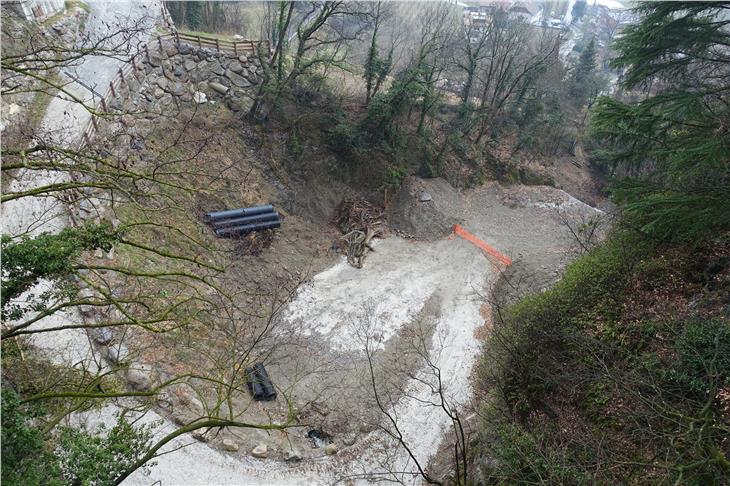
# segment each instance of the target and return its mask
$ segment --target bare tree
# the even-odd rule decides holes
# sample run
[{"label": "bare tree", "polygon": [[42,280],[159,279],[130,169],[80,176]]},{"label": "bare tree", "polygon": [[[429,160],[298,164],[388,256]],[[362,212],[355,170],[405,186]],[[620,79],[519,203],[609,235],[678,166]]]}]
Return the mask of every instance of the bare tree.
[{"label": "bare tree", "polygon": [[[20,390],[25,404],[53,404],[53,415],[37,419],[45,437],[51,437],[55,428],[77,412],[102,404],[114,404],[132,417],[155,411],[168,416],[172,409],[187,411],[179,417],[180,427],[150,443],[134,463],[117,478],[118,483],[159,454],[175,438],[197,429],[254,428],[283,431],[297,422],[287,390],[280,390],[287,412],[282,416],[261,420],[248,414],[252,401],[247,388],[246,366],[267,356],[275,323],[303,277],[283,278],[261,288],[241,285],[240,279],[230,273],[237,258],[195,227],[180,223],[182,213],[188,221],[196,197],[214,196],[232,174],[243,172],[233,161],[202,168],[193,162],[215,140],[216,134],[190,136],[190,131],[201,119],[195,106],[169,105],[166,115],[142,108],[129,110],[119,99],[104,107],[97,105],[95,89],[89,98],[70,75],[92,56],[128,62],[139,50],[149,27],[146,19],[108,30],[100,38],[89,36],[74,45],[65,46],[31,28],[26,44],[2,57],[4,101],[25,92],[57,94],[68,103],[68,109],[95,115],[98,137],[84,141],[76,139],[80,132],[57,134],[51,124],[28,127],[23,136],[4,137],[2,175],[18,181],[3,192],[4,217],[10,204],[20,207],[50,200],[55,214],[37,214],[28,231],[3,235],[2,340],[14,343],[20,351],[17,362],[4,360],[3,384]],[[81,331],[85,357],[76,357],[74,362],[49,366],[45,357],[34,352],[32,339],[66,334]],[[145,150],[136,147],[143,121],[150,125],[148,116],[165,125],[164,136]],[[176,346],[192,348],[201,356],[197,362],[166,366]],[[143,383],[127,383],[127,378],[153,355],[160,358],[159,368],[150,370]],[[88,216],[67,227],[66,219],[82,212]],[[47,232],[49,216],[60,222]],[[219,349],[226,342],[225,352],[207,351]]]},{"label": "bare tree", "polygon": [[365,10],[356,2],[351,3],[340,1],[312,2],[301,3],[284,1],[278,3],[276,10],[268,9],[265,22],[273,47],[273,53],[269,59],[261,58],[264,69],[263,81],[249,114],[253,117],[258,117],[263,106],[275,102],[280,95],[286,92],[301,76],[329,66],[345,63],[345,43],[357,39],[367,26]]}]

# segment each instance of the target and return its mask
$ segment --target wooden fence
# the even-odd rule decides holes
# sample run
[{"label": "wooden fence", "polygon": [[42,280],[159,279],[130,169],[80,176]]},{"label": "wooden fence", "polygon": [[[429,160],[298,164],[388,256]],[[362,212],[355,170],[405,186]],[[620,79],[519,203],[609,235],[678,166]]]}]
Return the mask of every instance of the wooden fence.
[{"label": "wooden fence", "polygon": [[[157,42],[161,52],[163,48],[161,41],[174,38],[178,46],[182,43],[196,45],[201,48],[209,48],[237,55],[257,52],[259,48],[265,48],[270,55],[270,43],[250,40],[231,41],[223,40],[213,37],[187,34],[176,32],[156,36],[151,42]],[[115,77],[110,82],[108,87],[100,99],[99,103],[96,107],[96,111],[107,114],[110,101],[117,96],[127,84],[130,75],[135,76],[137,71],[143,69],[141,57],[149,60],[148,44],[144,44],[142,50],[128,62],[118,69]],[[98,129],[97,115],[92,113],[91,119],[83,133],[79,144],[88,144]],[[164,73],[164,65],[162,68]]]},{"label": "wooden fence", "polygon": [[219,51],[225,51],[236,55],[256,52],[258,48],[263,48],[270,49],[268,41],[260,42],[249,40],[226,40],[213,37],[208,37],[175,32],[174,35],[178,44],[184,42],[196,45],[200,48],[214,48]]}]

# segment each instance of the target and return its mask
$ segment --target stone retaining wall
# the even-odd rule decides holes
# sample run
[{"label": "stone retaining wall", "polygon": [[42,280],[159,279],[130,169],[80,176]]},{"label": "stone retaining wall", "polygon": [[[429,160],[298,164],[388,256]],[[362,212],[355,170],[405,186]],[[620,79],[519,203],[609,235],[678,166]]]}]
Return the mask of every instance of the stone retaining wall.
[{"label": "stone retaining wall", "polygon": [[177,101],[203,103],[209,98],[221,98],[232,111],[245,111],[250,107],[256,87],[261,83],[261,65],[259,59],[252,53],[237,55],[227,52],[183,43],[177,44],[174,38],[157,43],[152,42],[133,76],[127,78],[126,88],[110,105],[111,109],[117,111],[149,111],[151,117],[159,113],[163,113],[166,107]]},{"label": "stone retaining wall", "polygon": [[[135,68],[124,79],[116,93],[115,97],[108,102],[110,112],[120,114],[120,118],[104,122],[114,126],[120,122],[129,128],[128,132],[141,136],[146,131],[143,126],[150,128],[161,114],[175,113],[179,103],[203,103],[216,98],[224,102],[232,111],[246,111],[250,107],[256,90],[261,81],[259,59],[252,53],[241,55],[180,43],[173,39],[154,43],[134,63]],[[144,390],[149,389],[155,381],[155,374],[148,365],[130,361],[131,357],[120,333],[121,328],[99,327],[88,330],[91,339],[109,362],[113,364],[129,363],[128,379],[131,389]],[[88,221],[100,221],[105,215],[112,216],[106,209],[103,190],[88,188],[68,203],[68,207],[71,224],[76,226]],[[81,306],[80,312],[86,324],[95,325],[106,321],[119,322],[126,320],[119,310],[112,305],[104,307],[98,306]],[[93,301],[97,296],[94,290],[79,282],[82,289],[79,297]],[[111,260],[115,258],[113,250],[108,253],[98,250],[95,258]],[[177,407],[177,413],[183,413],[185,408]],[[114,218],[112,223],[117,226],[120,222]]]}]

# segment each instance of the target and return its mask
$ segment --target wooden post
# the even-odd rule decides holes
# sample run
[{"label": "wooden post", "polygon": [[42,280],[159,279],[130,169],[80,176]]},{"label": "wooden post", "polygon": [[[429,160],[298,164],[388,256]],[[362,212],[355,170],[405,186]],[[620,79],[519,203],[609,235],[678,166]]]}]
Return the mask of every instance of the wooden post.
[{"label": "wooden post", "polygon": [[237,42],[234,41],[233,44],[234,49],[234,53],[237,57],[238,53],[237,46]]},{"label": "wooden post", "polygon": [[98,130],[97,122],[94,114],[92,114],[91,118],[92,124],[94,128],[95,131]]},{"label": "wooden post", "polygon": [[198,34],[197,39],[199,48],[202,48],[202,44],[200,36]]},{"label": "wooden post", "polygon": [[175,32],[176,41],[179,47],[180,44],[180,39],[179,34],[176,30]]},{"label": "wooden post", "polygon": [[122,68],[120,68],[119,67],[118,72],[120,79],[120,86],[125,84],[125,80],[124,75]]},{"label": "wooden post", "polygon": [[219,40],[218,38],[215,39],[216,43],[216,48],[219,52],[220,51],[220,47]]},{"label": "wooden post", "polygon": [[107,107],[105,99],[105,97],[102,97],[101,100],[102,110],[103,112],[107,112]]},{"label": "wooden post", "polygon": [[163,50],[162,45],[161,36],[158,36],[157,38],[160,50],[160,53],[162,53],[162,48]]},{"label": "wooden post", "polygon": [[146,58],[148,65],[150,62],[149,53],[148,48],[146,43],[144,46]]},{"label": "wooden post", "polygon": [[112,96],[112,97],[116,97],[116,93],[114,88],[113,81],[110,81],[110,88]]}]

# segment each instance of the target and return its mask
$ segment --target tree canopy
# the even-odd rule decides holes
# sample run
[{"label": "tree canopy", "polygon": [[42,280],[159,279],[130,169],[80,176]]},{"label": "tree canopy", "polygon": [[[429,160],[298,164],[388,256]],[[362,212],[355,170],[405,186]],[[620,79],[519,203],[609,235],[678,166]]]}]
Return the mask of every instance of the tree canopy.
[{"label": "tree canopy", "polygon": [[730,228],[730,138],[728,134],[730,75],[730,53],[726,50],[730,39],[729,20],[720,14],[730,8],[729,2],[654,2],[641,4],[636,10],[642,17],[640,22],[625,29],[616,43],[618,55],[612,62],[613,67],[624,70],[623,87],[627,89],[644,87],[649,93],[639,102],[627,103],[606,97],[599,100],[592,122],[594,134],[607,145],[597,156],[613,170],[622,169],[625,175],[616,182],[614,191],[617,201],[623,205],[626,216],[647,234],[665,241],[694,241]]}]

